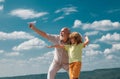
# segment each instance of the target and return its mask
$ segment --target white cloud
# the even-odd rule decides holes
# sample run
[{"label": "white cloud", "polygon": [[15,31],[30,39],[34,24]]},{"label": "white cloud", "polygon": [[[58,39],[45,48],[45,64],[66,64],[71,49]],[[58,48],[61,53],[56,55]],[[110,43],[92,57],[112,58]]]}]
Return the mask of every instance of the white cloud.
[{"label": "white cloud", "polygon": [[82,24],[83,23],[79,20],[75,20],[74,23],[74,24],[73,28],[77,28],[81,26]]},{"label": "white cloud", "polygon": [[[0,72],[0,75],[1,77],[12,76],[25,75],[28,71],[27,67],[28,69],[30,65],[27,65],[27,62],[24,60],[8,59],[1,59],[0,61],[0,65],[1,71],[5,71],[4,72]],[[12,71],[12,72],[11,73],[11,71]]]},{"label": "white cloud", "polygon": [[[0,10],[1,12],[4,8],[4,5],[0,5]],[[0,3],[5,2],[5,0],[0,0]]]},{"label": "white cloud", "polygon": [[4,50],[0,50],[0,54],[4,53]]},{"label": "white cloud", "polygon": [[112,9],[114,10],[109,10],[108,13],[120,12],[120,9]]},{"label": "white cloud", "polygon": [[85,55],[86,56],[90,57],[91,56],[96,56],[102,53],[100,52],[102,51],[92,50],[93,49],[84,51]]},{"label": "white cloud", "polygon": [[106,48],[103,53],[104,53],[105,58],[110,60],[112,59],[115,60],[113,59],[118,59],[119,61],[120,57],[119,59],[120,53],[119,55],[120,51],[120,43],[116,44],[114,44],[113,43],[112,48]]},{"label": "white cloud", "polygon": [[61,16],[53,20],[54,22],[60,20],[64,18],[64,16]]},{"label": "white cloud", "polygon": [[43,41],[37,38],[32,38],[34,39],[31,39],[20,44],[20,45],[13,47],[13,50],[17,51],[28,50],[32,49],[33,48],[42,48],[47,45],[46,44],[44,41]]},{"label": "white cloud", "polygon": [[118,22],[112,22],[109,20],[102,20],[100,21],[95,21],[91,24],[85,24],[83,27],[83,29],[92,29],[105,31],[110,30],[116,29],[120,28],[120,23]]},{"label": "white cloud", "polygon": [[107,20],[95,21],[92,23],[83,23],[79,20],[77,20],[77,26],[76,23],[76,19],[73,26],[73,28],[81,28],[85,30],[88,29],[98,30],[105,31],[116,29],[119,29],[120,27],[120,23],[118,22],[112,22],[111,20]]},{"label": "white cloud", "polygon": [[31,21],[29,22],[28,23],[28,24],[33,23],[31,24],[36,24],[37,21]]},{"label": "white cloud", "polygon": [[85,35],[90,36],[94,35],[98,35],[99,33],[99,31],[94,31],[90,32],[86,32]]},{"label": "white cloud", "polygon": [[78,12],[76,8],[77,7],[72,7],[74,6],[70,7],[66,7],[61,9],[56,10],[55,13],[58,13],[63,12],[65,14],[63,15],[68,15],[74,12]]},{"label": "white cloud", "polygon": [[35,37],[33,36],[32,36],[29,34],[25,32],[21,31],[15,31],[11,33],[0,32],[0,40],[4,40],[13,39],[31,39]]},{"label": "white cloud", "polygon": [[34,10],[26,9],[15,9],[17,10],[12,10],[10,13],[11,15],[19,17],[23,19],[29,19],[41,17],[49,13],[45,12],[35,12]]},{"label": "white cloud", "polygon": [[5,2],[5,0],[0,0],[0,4],[2,2]]},{"label": "white cloud", "polygon": [[2,5],[0,5],[0,10],[1,12],[4,8],[4,6]]},{"label": "white cloud", "polygon": [[100,46],[99,44],[90,44],[86,47],[85,47],[83,51],[85,56],[90,56],[88,57],[93,56],[100,55],[101,53],[101,51],[97,50],[101,47]]},{"label": "white cloud", "polygon": [[55,13],[57,14],[62,12],[63,14],[60,16],[54,19],[53,21],[57,21],[62,19],[67,15],[69,15],[75,12],[78,12],[76,8],[77,7],[71,6],[69,7],[67,7],[56,10]]},{"label": "white cloud", "polygon": [[[0,77],[13,76],[25,75],[34,74],[40,74],[47,73],[48,69],[49,66],[52,61],[53,55],[53,53],[56,51],[50,51],[52,52],[48,52],[42,55],[35,58],[36,57],[32,58],[28,59],[29,60],[25,59],[27,60],[20,59],[16,59],[12,58],[13,59],[7,58],[9,59],[5,58],[7,59],[3,58],[5,59],[0,59],[0,67],[1,71],[5,71],[4,72],[0,72]],[[14,55],[9,55],[12,56]],[[13,67],[15,68],[12,68]]]},{"label": "white cloud", "polygon": [[84,48],[88,50],[89,48],[89,50],[92,49],[96,49],[100,48],[100,45],[98,44],[90,44]]},{"label": "white cloud", "polygon": [[120,42],[120,34],[119,34],[115,32],[114,34],[110,34],[110,33],[107,34],[102,36],[98,41],[100,41],[111,44]]},{"label": "white cloud", "polygon": [[105,58],[110,60],[113,59],[114,56],[113,55],[109,55]]},{"label": "white cloud", "polygon": [[29,62],[39,62],[37,63],[43,62],[45,65],[45,63],[49,63],[50,64],[51,63],[53,58],[53,53],[54,55],[55,51],[51,51],[51,52],[46,53],[41,56],[35,58],[31,58],[30,57]]},{"label": "white cloud", "polygon": [[19,56],[21,54],[18,52],[8,52],[10,53],[6,53],[5,56],[14,57],[15,56]]},{"label": "white cloud", "polygon": [[116,44],[113,44],[111,49],[108,48],[104,50],[104,54],[106,55],[119,52],[120,50],[120,43]]}]

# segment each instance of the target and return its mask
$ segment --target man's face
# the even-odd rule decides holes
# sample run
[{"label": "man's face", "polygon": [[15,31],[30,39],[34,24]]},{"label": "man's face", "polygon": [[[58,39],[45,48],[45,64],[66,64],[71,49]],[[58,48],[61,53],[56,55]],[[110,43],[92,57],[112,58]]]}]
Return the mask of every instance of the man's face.
[{"label": "man's face", "polygon": [[60,40],[64,40],[62,41],[66,42],[69,36],[69,30],[65,28],[63,28],[62,30],[61,28],[60,35]]}]

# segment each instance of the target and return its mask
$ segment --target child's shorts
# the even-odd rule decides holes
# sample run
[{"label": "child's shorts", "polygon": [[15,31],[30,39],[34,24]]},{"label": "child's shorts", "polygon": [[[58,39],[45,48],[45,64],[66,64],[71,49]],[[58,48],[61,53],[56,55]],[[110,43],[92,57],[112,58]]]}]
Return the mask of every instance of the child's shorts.
[{"label": "child's shorts", "polygon": [[81,65],[81,62],[72,62],[74,63],[70,63],[69,66],[69,75],[70,79],[72,79],[79,78],[81,67],[82,63]]}]

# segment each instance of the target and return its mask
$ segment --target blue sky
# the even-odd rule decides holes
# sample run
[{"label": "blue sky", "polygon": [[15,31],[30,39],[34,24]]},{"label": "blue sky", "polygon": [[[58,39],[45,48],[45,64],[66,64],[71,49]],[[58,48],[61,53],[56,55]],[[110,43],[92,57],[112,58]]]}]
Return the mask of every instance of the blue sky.
[{"label": "blue sky", "polygon": [[[82,71],[86,71],[90,70],[106,68],[113,68],[120,67],[120,13],[120,4],[119,6],[120,1],[118,0],[59,0],[61,1],[55,0],[4,0],[0,0],[0,77],[9,76],[16,76],[21,75],[36,74],[47,73],[48,69],[53,57],[53,53],[55,53],[54,49],[49,49],[44,46],[52,44],[34,32],[28,27],[28,23],[31,22],[35,23],[36,27],[48,33],[53,34],[59,34],[61,28],[66,26],[66,27],[70,28],[71,31],[76,31],[81,33],[84,38],[84,35],[88,35],[90,39],[90,43],[83,51],[83,62]],[[60,70],[60,72],[64,71],[65,70]]]}]

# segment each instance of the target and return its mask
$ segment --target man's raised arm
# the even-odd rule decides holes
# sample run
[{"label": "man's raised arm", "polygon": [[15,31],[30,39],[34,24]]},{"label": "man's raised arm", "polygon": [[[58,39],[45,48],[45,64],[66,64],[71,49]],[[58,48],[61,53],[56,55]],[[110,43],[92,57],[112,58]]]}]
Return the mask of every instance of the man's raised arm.
[{"label": "man's raised arm", "polygon": [[47,39],[48,39],[48,35],[44,32],[36,28],[32,22],[31,24],[30,22],[29,27],[38,34]]}]

